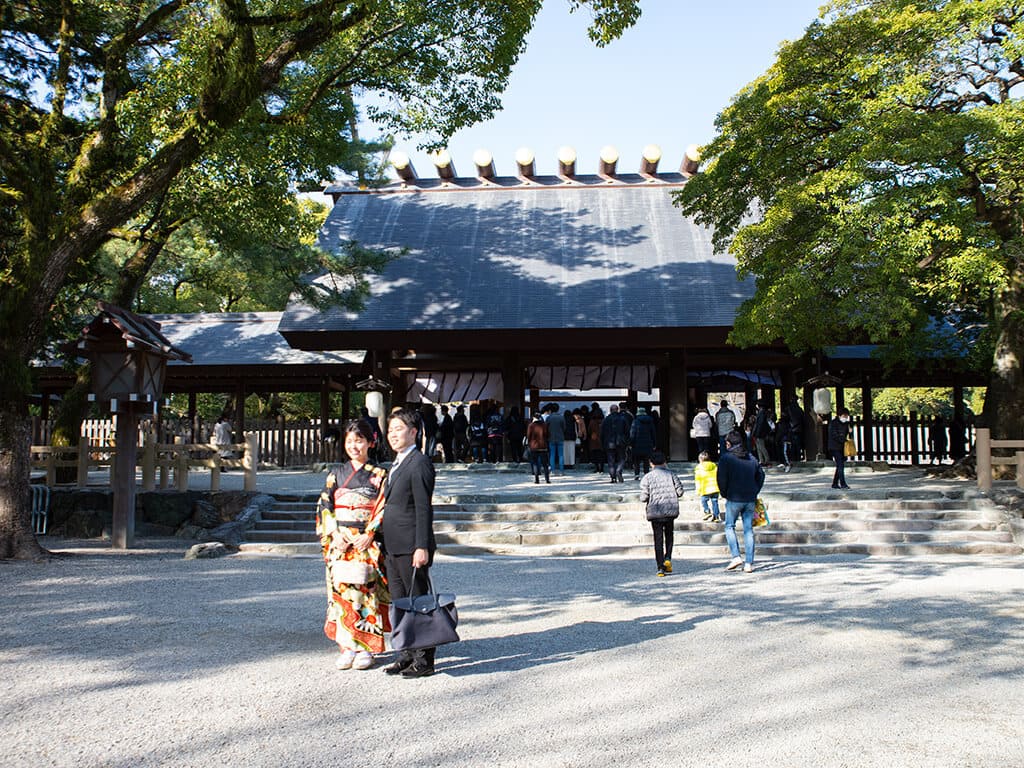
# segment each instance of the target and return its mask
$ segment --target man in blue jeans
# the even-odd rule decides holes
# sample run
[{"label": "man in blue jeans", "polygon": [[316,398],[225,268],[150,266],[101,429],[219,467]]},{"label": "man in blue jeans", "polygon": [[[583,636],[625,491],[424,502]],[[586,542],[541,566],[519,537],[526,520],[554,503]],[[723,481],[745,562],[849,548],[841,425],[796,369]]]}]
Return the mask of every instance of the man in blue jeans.
[{"label": "man in blue jeans", "polygon": [[[732,558],[726,569],[733,570],[742,565],[745,572],[753,572],[754,549],[753,522],[756,500],[765,480],[765,473],[757,460],[746,449],[743,435],[737,430],[732,430],[725,438],[726,452],[720,457],[717,468],[717,481],[720,493],[726,498],[725,533]],[[734,528],[737,518],[742,518],[744,538],[745,558],[740,557],[736,533]]]},{"label": "man in blue jeans", "polygon": [[559,412],[559,406],[555,403],[548,405],[548,413],[545,418],[549,431],[549,457],[550,471],[564,476],[564,461],[565,419]]}]

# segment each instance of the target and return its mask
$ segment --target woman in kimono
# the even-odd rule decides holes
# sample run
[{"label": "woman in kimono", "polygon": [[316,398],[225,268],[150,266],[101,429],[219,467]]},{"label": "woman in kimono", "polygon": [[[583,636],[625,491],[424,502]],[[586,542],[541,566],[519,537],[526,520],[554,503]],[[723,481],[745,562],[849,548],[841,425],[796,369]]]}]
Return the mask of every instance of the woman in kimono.
[{"label": "woman in kimono", "polygon": [[384,652],[384,633],[390,631],[388,608],[390,601],[387,583],[381,568],[382,554],[374,536],[382,521],[384,470],[368,463],[368,454],[373,442],[373,433],[363,421],[349,421],[344,430],[344,449],[350,461],[330,467],[319,502],[316,525],[326,566],[328,602],[324,632],[339,647],[340,655],[336,663],[338,669],[368,669],[374,665],[374,655]]}]

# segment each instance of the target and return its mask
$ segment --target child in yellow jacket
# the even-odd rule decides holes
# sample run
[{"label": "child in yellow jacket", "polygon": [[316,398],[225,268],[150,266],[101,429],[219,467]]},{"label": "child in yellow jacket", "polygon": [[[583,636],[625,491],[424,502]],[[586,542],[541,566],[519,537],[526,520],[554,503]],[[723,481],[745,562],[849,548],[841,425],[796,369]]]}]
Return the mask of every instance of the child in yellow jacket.
[{"label": "child in yellow jacket", "polygon": [[700,452],[694,472],[696,491],[700,498],[704,521],[721,522],[722,520],[718,504],[719,490],[717,483],[717,463],[710,461],[708,451]]}]

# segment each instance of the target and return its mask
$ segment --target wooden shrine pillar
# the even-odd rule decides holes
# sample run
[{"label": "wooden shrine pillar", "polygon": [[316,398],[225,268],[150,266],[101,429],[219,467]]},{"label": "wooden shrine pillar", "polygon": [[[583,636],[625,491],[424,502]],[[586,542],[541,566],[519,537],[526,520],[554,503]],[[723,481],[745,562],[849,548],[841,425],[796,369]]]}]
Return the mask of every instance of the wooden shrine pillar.
[{"label": "wooden shrine pillar", "polygon": [[189,437],[188,442],[193,444],[200,442],[201,432],[201,425],[197,410],[197,393],[191,391],[188,395],[188,410],[187,414],[189,425]]},{"label": "wooden shrine pillar", "polygon": [[191,362],[191,355],[175,348],[160,332],[158,323],[106,302],[99,302],[100,311],[83,329],[77,347],[79,354],[90,359],[93,393],[89,396],[99,401],[109,401],[111,411],[116,421],[114,460],[111,475],[113,510],[111,540],[113,548],[126,549],[134,545],[138,422],[141,414],[156,415],[169,358]]},{"label": "wooden shrine pillar", "polygon": [[669,364],[666,373],[668,396],[667,411],[663,414],[668,423],[668,459],[674,461],[689,461],[689,427],[687,371],[685,351],[681,349],[670,351]]},{"label": "wooden shrine pillar", "polygon": [[862,451],[865,461],[870,461],[874,460],[873,429],[874,424],[872,390],[870,384],[870,378],[864,374],[862,386],[862,407],[863,413],[862,418],[863,424]]},{"label": "wooden shrine pillar", "polygon": [[329,406],[330,389],[328,376],[321,379],[320,398],[320,441],[319,450],[320,458],[321,462],[336,461],[337,459],[333,452],[335,446],[328,443],[324,438],[329,428],[330,413]]},{"label": "wooden shrine pillar", "polygon": [[[502,356],[502,401],[504,409],[504,415],[507,419],[512,407],[517,407],[522,419],[524,410],[523,395],[523,374],[519,354],[508,352]],[[508,440],[508,436],[506,434],[503,439],[503,457],[510,457],[514,452]]]},{"label": "wooden shrine pillar", "polygon": [[240,380],[237,384],[234,396],[235,403],[234,408],[234,417],[232,420],[234,431],[232,442],[237,443],[242,442],[242,437],[245,432],[245,403],[246,397],[245,384],[244,380]]}]

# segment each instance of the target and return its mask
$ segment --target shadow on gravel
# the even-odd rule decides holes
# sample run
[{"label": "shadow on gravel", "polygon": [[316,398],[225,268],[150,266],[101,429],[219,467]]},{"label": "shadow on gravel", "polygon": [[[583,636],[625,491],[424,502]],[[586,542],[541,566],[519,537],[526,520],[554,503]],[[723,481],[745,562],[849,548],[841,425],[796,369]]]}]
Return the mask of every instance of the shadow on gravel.
[{"label": "shadow on gravel", "polygon": [[440,649],[438,665],[441,672],[455,677],[530,669],[553,663],[565,662],[589,653],[623,648],[692,630],[698,623],[708,617],[696,617],[682,621],[674,621],[668,615],[651,615],[627,621],[585,621],[554,629],[475,640],[468,640]]},{"label": "shadow on gravel", "polygon": [[[780,559],[758,563],[756,573],[724,572],[724,561],[676,561],[676,574],[656,579],[651,559],[442,557],[432,571],[436,589],[457,594],[463,641],[438,651],[439,672],[456,677],[518,671],[682,635],[707,622],[728,620],[756,628],[767,646],[774,642],[775,627],[800,627],[808,639],[853,628],[896,634],[902,641],[897,664],[943,667],[951,656],[974,660],[978,677],[1024,674],[1024,658],[1007,652],[1019,646],[1024,615],[1024,559],[935,560],[858,558]],[[331,650],[322,630],[325,605],[322,564],[314,559],[229,559],[214,561],[184,561],[177,557],[80,557],[39,564],[5,562],[0,565],[0,672],[15,676],[19,663],[49,660],[107,662],[131,673],[112,682],[111,686],[183,679],[248,664],[253,658],[277,655],[315,658]],[[54,697],[82,691],[71,681]],[[34,692],[35,700],[49,696],[43,689]],[[998,572],[998,587],[988,582]]]}]

